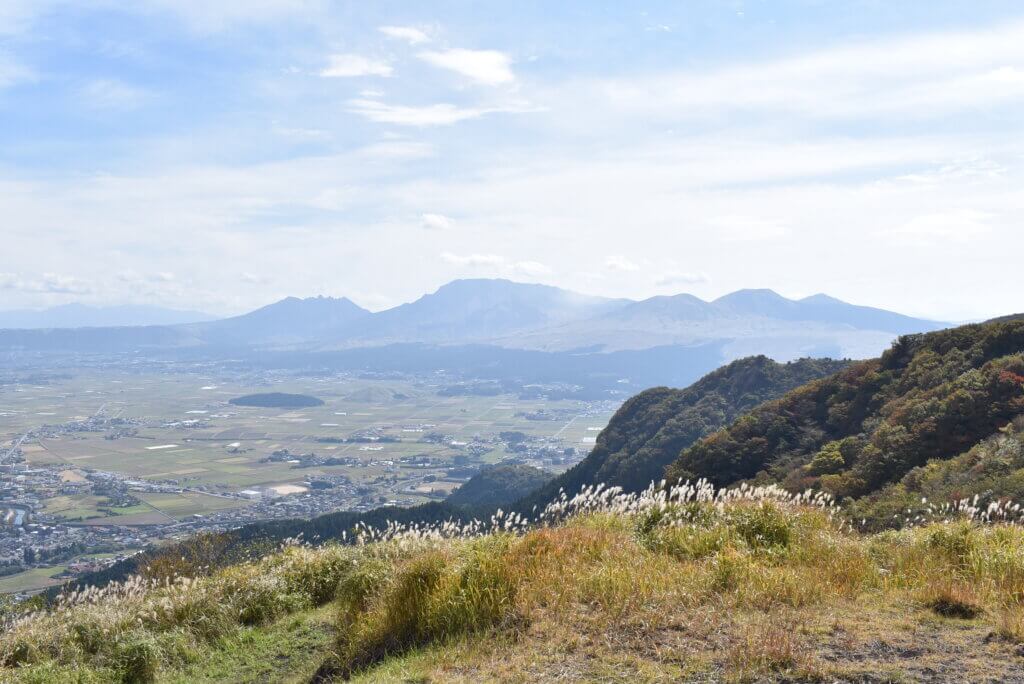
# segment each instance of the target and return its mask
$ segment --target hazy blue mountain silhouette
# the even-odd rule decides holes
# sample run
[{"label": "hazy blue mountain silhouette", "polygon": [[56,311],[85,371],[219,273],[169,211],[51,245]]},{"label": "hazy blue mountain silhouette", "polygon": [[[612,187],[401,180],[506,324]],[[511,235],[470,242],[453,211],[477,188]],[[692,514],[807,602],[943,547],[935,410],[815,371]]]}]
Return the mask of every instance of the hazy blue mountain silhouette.
[{"label": "hazy blue mountain silhouette", "polygon": [[93,306],[79,303],[71,303],[38,310],[27,309],[0,311],[0,329],[29,329],[107,327],[173,325],[213,320],[217,317],[199,311],[179,310],[154,306],[140,305]]}]

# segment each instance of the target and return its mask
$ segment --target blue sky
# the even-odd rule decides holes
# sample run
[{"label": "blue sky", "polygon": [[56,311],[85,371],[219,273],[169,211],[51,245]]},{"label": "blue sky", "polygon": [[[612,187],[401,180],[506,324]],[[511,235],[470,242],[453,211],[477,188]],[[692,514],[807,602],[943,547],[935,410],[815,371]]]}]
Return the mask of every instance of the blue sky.
[{"label": "blue sky", "polygon": [[66,303],[150,303],[232,314],[286,295],[342,294],[374,310],[407,301],[455,277],[502,277],[553,284],[595,294],[638,297],[687,291],[708,299],[742,287],[770,287],[790,297],[824,291],[844,299],[952,321],[1024,310],[1024,228],[1024,11],[1018,2],[492,2],[114,1],[0,0],[0,309]]}]

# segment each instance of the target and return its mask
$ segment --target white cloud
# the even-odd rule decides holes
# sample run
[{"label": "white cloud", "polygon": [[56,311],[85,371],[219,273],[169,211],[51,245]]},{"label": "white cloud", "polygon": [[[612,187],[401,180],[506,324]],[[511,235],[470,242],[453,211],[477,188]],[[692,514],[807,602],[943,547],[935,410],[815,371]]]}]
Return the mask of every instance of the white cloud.
[{"label": "white cloud", "polygon": [[208,0],[141,0],[131,3],[115,3],[120,8],[141,13],[150,13],[154,11],[166,12],[179,18],[189,28],[199,33],[210,33],[235,29],[241,24],[256,24],[293,22],[298,23],[315,23],[325,7],[323,0],[219,0],[212,2]]},{"label": "white cloud", "polygon": [[474,50],[455,48],[442,51],[425,51],[418,54],[419,58],[437,67],[450,70],[465,76],[477,83],[494,86],[514,81],[515,77],[511,69],[511,58],[504,53],[493,50]]},{"label": "white cloud", "polygon": [[488,113],[503,110],[493,109],[466,108],[447,103],[442,103],[423,106],[412,106],[390,105],[375,100],[355,99],[349,101],[350,111],[376,122],[419,127],[451,125],[465,120],[477,118]]},{"label": "white cloud", "polygon": [[413,45],[429,42],[430,38],[425,32],[414,27],[404,26],[379,26],[378,31],[391,38],[403,40]]},{"label": "white cloud", "polygon": [[502,267],[507,263],[505,258],[494,254],[478,254],[458,255],[448,252],[441,253],[441,259],[447,263],[459,266],[474,267],[487,267],[491,268]]},{"label": "white cloud", "polygon": [[98,79],[85,84],[79,91],[79,96],[87,106],[97,109],[107,109],[130,110],[135,109],[147,103],[154,96],[149,91],[123,82],[115,79]]},{"label": "white cloud", "polygon": [[275,122],[272,129],[275,134],[285,138],[302,141],[319,141],[328,140],[332,137],[326,130],[315,128],[293,127],[282,126]]},{"label": "white cloud", "polygon": [[938,213],[929,213],[914,217],[892,231],[893,235],[906,241],[917,243],[930,243],[965,242],[980,238],[993,230],[990,223],[995,217],[990,213],[969,209],[954,209]]},{"label": "white cloud", "polygon": [[433,156],[437,150],[431,143],[396,140],[388,140],[368,145],[357,152],[356,156],[367,161],[377,162],[404,161],[423,159]]},{"label": "white cloud", "polygon": [[261,285],[269,283],[271,279],[267,277],[251,273],[252,272],[242,272],[239,276],[242,281],[249,284],[254,284]]},{"label": "white cloud", "polygon": [[625,257],[620,255],[613,255],[606,257],[605,262],[606,268],[613,271],[628,272],[633,272],[638,271],[640,267],[637,264]]},{"label": "white cloud", "polygon": [[783,221],[759,217],[735,215],[711,217],[707,222],[713,234],[726,241],[735,242],[748,242],[755,241],[776,240],[789,236],[791,229]]},{"label": "white cloud", "polygon": [[421,215],[421,225],[424,229],[433,230],[446,230],[454,227],[454,221],[450,218],[441,214],[431,213],[425,213]]},{"label": "white cloud", "polygon": [[864,42],[780,58],[754,61],[703,70],[675,70],[610,79],[596,79],[576,84],[580,90],[562,93],[579,107],[579,101],[596,97],[605,107],[621,114],[641,115],[672,123],[695,119],[716,120],[731,112],[835,120],[873,119],[898,115],[916,120],[936,118],[954,112],[972,111],[1024,100],[1024,22],[1017,21],[984,30],[911,35]]},{"label": "white cloud", "polygon": [[533,260],[511,261],[505,257],[493,254],[476,254],[459,255],[448,252],[443,252],[440,257],[444,262],[461,267],[483,269],[506,275],[517,275],[527,277],[536,277],[551,274],[552,270],[548,265]]},{"label": "white cloud", "polygon": [[10,57],[0,51],[0,88],[5,88],[21,82],[33,80],[34,76],[33,72]]},{"label": "white cloud", "polygon": [[44,273],[37,277],[25,277],[12,273],[0,273],[0,289],[39,294],[85,294],[93,291],[92,285],[85,281],[76,277],[53,273]]},{"label": "white cloud", "polygon": [[487,107],[463,107],[447,103],[418,106],[392,105],[373,99],[359,98],[348,101],[349,111],[375,122],[416,127],[445,126],[481,117],[489,114],[502,113],[518,114],[538,112],[543,110],[523,102],[515,101]]},{"label": "white cloud", "polygon": [[388,63],[353,54],[334,54],[329,57],[329,66],[319,72],[321,76],[330,78],[341,77],[379,76],[387,77],[391,76],[393,69]]},{"label": "white cloud", "polygon": [[688,272],[675,270],[671,270],[660,275],[655,281],[656,286],[665,287],[683,285],[687,285],[704,284],[710,282],[710,278],[706,273],[700,272]]},{"label": "white cloud", "polygon": [[521,261],[512,264],[512,271],[525,276],[535,277],[542,275],[547,275],[552,273],[552,269],[548,266],[540,262],[534,261]]}]

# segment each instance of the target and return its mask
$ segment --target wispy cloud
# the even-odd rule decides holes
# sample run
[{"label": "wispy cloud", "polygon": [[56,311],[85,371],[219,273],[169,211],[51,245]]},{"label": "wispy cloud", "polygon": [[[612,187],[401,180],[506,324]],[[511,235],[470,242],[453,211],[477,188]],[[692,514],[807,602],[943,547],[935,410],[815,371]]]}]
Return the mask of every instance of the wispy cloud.
[{"label": "wispy cloud", "polygon": [[515,77],[511,69],[511,58],[504,53],[493,50],[474,50],[455,48],[441,51],[425,51],[418,54],[419,58],[437,67],[453,71],[479,84],[495,86],[515,81]]},{"label": "wispy cloud", "polygon": [[747,62],[709,70],[681,70],[588,82],[583,88],[600,93],[599,98],[615,110],[675,120],[722,116],[725,112],[774,113],[826,119],[853,119],[899,115],[919,119],[1024,99],[1024,21],[987,30],[916,35],[878,40],[782,58]]},{"label": "wispy cloud", "polygon": [[212,2],[205,0],[140,0],[132,3],[117,3],[127,10],[145,13],[156,11],[165,12],[178,18],[190,29],[198,33],[211,33],[231,30],[245,24],[290,23],[315,22],[323,13],[326,7],[324,0],[219,0]]},{"label": "wispy cloud", "polygon": [[459,255],[448,252],[443,252],[440,257],[444,262],[458,266],[477,267],[499,267],[503,266],[507,263],[504,257],[492,254],[477,254]]},{"label": "wispy cloud", "polygon": [[702,284],[710,282],[709,276],[703,272],[691,272],[675,270],[670,270],[660,275],[655,281],[656,285],[662,287]]},{"label": "wispy cloud", "polygon": [[548,265],[534,260],[515,261],[496,254],[477,254],[458,255],[450,252],[445,252],[440,255],[443,262],[461,267],[485,270],[492,273],[530,277],[536,277],[551,274],[552,270]]},{"label": "wispy cloud", "polygon": [[25,293],[62,294],[86,294],[93,291],[93,286],[88,282],[73,276],[54,273],[44,273],[35,277],[27,277],[13,273],[0,273],[0,289],[17,291]]},{"label": "wispy cloud", "polygon": [[362,99],[349,100],[349,111],[376,122],[418,127],[451,125],[465,120],[478,118],[486,114],[506,110],[491,108],[462,107],[449,103],[443,103],[421,106],[390,105],[376,100]]},{"label": "wispy cloud", "polygon": [[628,272],[634,272],[640,269],[639,265],[624,256],[618,255],[613,255],[606,257],[605,262],[606,268],[613,271]]},{"label": "wispy cloud", "polygon": [[784,221],[768,218],[736,215],[715,216],[706,221],[712,233],[723,240],[733,242],[748,242],[780,239],[790,234],[791,229]]},{"label": "wispy cloud", "polygon": [[79,97],[86,106],[96,109],[109,109],[130,110],[137,109],[153,99],[154,95],[150,91],[124,82],[116,79],[100,79],[89,82],[79,89]]},{"label": "wispy cloud", "polygon": [[454,221],[450,218],[441,214],[431,213],[425,213],[421,215],[421,225],[424,229],[431,230],[448,230],[454,226]]},{"label": "wispy cloud", "polygon": [[14,85],[20,82],[30,81],[34,78],[34,74],[32,70],[16,61],[14,58],[0,51],[0,89]]},{"label": "wispy cloud", "polygon": [[319,72],[321,76],[331,78],[341,78],[367,76],[376,76],[387,77],[391,76],[393,70],[389,63],[354,54],[335,54],[330,56],[328,66]]},{"label": "wispy cloud", "polygon": [[409,26],[379,26],[378,31],[391,38],[403,40],[412,45],[422,44],[430,41],[430,37],[423,31],[417,28]]},{"label": "wispy cloud", "polygon": [[545,264],[535,261],[529,260],[516,262],[512,264],[512,271],[518,274],[530,277],[536,277],[553,273],[551,268]]},{"label": "wispy cloud", "polygon": [[996,217],[991,213],[968,209],[955,209],[937,213],[928,213],[916,216],[893,230],[892,234],[901,240],[918,244],[944,244],[950,242],[966,242],[980,238],[992,231],[991,221]]}]

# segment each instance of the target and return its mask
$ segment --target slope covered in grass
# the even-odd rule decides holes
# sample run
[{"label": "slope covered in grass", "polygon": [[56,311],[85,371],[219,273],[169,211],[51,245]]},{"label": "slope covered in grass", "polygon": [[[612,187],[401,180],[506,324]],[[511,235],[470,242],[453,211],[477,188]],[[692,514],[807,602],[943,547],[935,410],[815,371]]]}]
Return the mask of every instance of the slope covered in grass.
[{"label": "slope covered in grass", "polygon": [[611,681],[966,681],[1019,679],[1024,628],[1024,533],[1011,506],[981,511],[965,506],[937,510],[919,526],[877,534],[860,533],[839,515],[826,496],[793,496],[773,487],[716,492],[704,486],[635,496],[588,493],[550,507],[541,526],[524,526],[515,516],[478,524],[363,531],[360,545],[289,546],[268,557],[192,580],[142,582],[71,597],[52,612],[25,617],[0,635],[0,678],[4,681],[306,681],[316,668],[315,681]]},{"label": "slope covered in grass", "polygon": [[742,480],[775,481],[794,491],[813,486],[843,497],[861,497],[878,491],[933,459],[948,459],[962,454],[992,436],[1024,411],[1024,320],[961,327],[928,334],[901,337],[881,358],[858,363],[832,376],[809,383],[747,413],[729,426],[684,450],[665,472],[670,480],[705,477],[721,486]]}]

